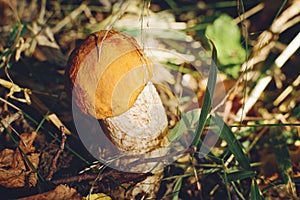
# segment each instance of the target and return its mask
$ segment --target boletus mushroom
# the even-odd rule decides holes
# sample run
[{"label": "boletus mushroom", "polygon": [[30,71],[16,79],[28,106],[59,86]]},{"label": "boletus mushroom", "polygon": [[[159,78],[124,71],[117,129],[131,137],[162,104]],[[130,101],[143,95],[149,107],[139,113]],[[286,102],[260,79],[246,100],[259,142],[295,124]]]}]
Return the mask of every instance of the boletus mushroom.
[{"label": "boletus mushroom", "polygon": [[158,93],[154,85],[151,81],[153,67],[151,62],[146,56],[134,38],[124,33],[112,30],[103,30],[92,34],[71,54],[66,71],[67,80],[66,85],[75,100],[75,103],[82,112],[95,118],[103,121],[106,130],[105,132],[109,139],[122,151],[128,151],[138,153],[146,153],[163,144],[161,144],[164,139],[168,123],[165,111]]}]

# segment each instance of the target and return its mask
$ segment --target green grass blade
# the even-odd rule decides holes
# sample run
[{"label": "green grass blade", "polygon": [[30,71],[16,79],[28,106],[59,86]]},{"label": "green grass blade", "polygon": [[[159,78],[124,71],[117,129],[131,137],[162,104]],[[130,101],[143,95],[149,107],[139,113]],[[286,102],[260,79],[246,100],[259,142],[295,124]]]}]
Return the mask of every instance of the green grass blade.
[{"label": "green grass blade", "polygon": [[229,182],[242,180],[248,178],[254,177],[256,175],[255,171],[249,170],[240,170],[242,171],[228,172],[227,175],[227,179]]},{"label": "green grass blade", "polygon": [[196,146],[199,144],[202,132],[206,123],[207,118],[209,114],[211,107],[212,100],[215,89],[217,77],[217,68],[216,64],[217,60],[217,51],[215,46],[211,40],[212,47],[213,45],[212,56],[212,60],[209,74],[208,81],[204,97],[204,101],[202,107],[202,108],[199,119],[195,137],[192,143],[192,145]]},{"label": "green grass blade", "polygon": [[277,12],[275,17],[274,20],[278,18],[278,17],[282,12],[284,8],[288,2],[288,0],[284,0],[284,1]]},{"label": "green grass blade", "polygon": [[222,160],[223,164],[222,162],[223,166],[223,171],[224,171],[223,175],[223,179],[225,187],[225,188],[227,195],[227,199],[230,200],[231,200],[230,190],[229,186],[230,188],[230,186],[227,175],[227,168],[226,168],[224,163]]},{"label": "green grass blade", "polygon": [[239,141],[238,141],[234,135],[231,130],[223,120],[221,117],[216,114],[215,116],[211,116],[211,118],[215,124],[223,124],[223,126],[222,130],[213,130],[217,133],[221,131],[221,132],[220,136],[222,140],[226,141],[229,149],[231,152],[235,157],[241,167],[247,170],[251,170],[250,162],[248,157],[247,156],[244,152],[242,146]]},{"label": "green grass blade", "polygon": [[244,197],[244,195],[240,190],[240,188],[239,188],[237,183],[235,182],[231,182],[232,189],[233,189],[237,196],[236,200],[237,199],[241,200],[245,200],[248,199]]},{"label": "green grass blade", "polygon": [[47,117],[50,113],[50,111],[47,111],[47,112],[44,116],[40,123],[38,125],[35,131],[35,132],[39,132],[40,129],[44,123],[47,118]]},{"label": "green grass blade", "polygon": [[182,182],[183,178],[181,177],[180,176],[174,186],[173,191],[172,200],[178,200],[179,198],[179,192],[181,188],[182,184]]},{"label": "green grass blade", "polygon": [[251,193],[250,191],[251,199],[252,200],[259,200],[263,199],[262,194],[261,196],[261,192],[258,186],[256,179],[252,179],[251,188]]}]

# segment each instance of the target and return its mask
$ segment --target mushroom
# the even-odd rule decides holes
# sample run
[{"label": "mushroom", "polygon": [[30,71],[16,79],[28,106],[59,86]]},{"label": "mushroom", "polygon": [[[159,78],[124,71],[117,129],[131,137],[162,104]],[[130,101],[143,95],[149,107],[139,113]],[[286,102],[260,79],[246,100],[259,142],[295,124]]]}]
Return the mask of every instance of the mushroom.
[{"label": "mushroom", "polygon": [[95,118],[103,121],[106,135],[119,150],[123,152],[130,152],[130,154],[143,154],[151,151],[159,146],[164,146],[166,141],[165,137],[168,123],[165,111],[158,93],[154,85],[151,81],[153,75],[152,70],[152,63],[146,56],[134,38],[124,33],[112,30],[103,30],[92,34],[75,50],[71,53],[66,71],[66,87],[75,99],[75,103],[82,112]]}]

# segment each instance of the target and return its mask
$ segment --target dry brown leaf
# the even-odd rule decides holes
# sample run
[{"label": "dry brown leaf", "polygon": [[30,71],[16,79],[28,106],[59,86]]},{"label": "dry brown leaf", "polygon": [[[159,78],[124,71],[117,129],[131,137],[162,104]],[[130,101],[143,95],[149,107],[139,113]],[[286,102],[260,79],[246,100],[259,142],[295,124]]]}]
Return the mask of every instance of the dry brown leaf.
[{"label": "dry brown leaf", "polygon": [[58,185],[54,190],[47,192],[39,194],[33,195],[34,196],[25,197],[18,200],[70,200],[68,199],[77,200],[83,200],[84,198],[80,196],[80,195],[76,190],[65,185]]},{"label": "dry brown leaf", "polygon": [[35,150],[35,149],[32,145],[37,135],[37,133],[36,132],[32,132],[30,133],[22,133],[20,136],[20,147],[25,154],[29,153],[33,153]]},{"label": "dry brown leaf", "polygon": [[[37,135],[36,131],[31,133],[22,133],[20,136],[20,140],[19,147],[20,148],[16,149],[13,159],[14,158],[13,162],[11,166],[13,168],[23,169],[25,170],[26,168],[23,157],[22,153],[26,154],[27,155],[28,153],[32,153],[36,150],[35,149],[32,145]],[[21,148],[22,152],[21,154],[20,150]]]},{"label": "dry brown leaf", "polygon": [[0,168],[11,166],[13,161],[14,150],[6,148],[7,149],[2,150],[0,153]]},{"label": "dry brown leaf", "polygon": [[[9,188],[14,188],[27,186],[32,187],[37,184],[37,173],[35,173],[35,170],[38,166],[40,153],[32,153],[36,150],[32,145],[38,133],[33,132],[31,133],[24,133],[20,135],[20,141],[19,148],[14,151],[10,149],[5,149],[0,152],[0,185]],[[23,152],[27,158],[30,163],[27,163],[26,159],[23,156]],[[22,149],[22,154],[20,150],[20,149]]]},{"label": "dry brown leaf", "polygon": [[[5,187],[8,188],[14,188],[27,186],[32,187],[36,185],[37,183],[37,174],[31,170],[25,171],[24,169],[14,168],[4,169],[6,168],[0,168],[0,185]],[[39,159],[39,154],[35,153],[27,157],[32,163],[35,167],[37,167]]]}]

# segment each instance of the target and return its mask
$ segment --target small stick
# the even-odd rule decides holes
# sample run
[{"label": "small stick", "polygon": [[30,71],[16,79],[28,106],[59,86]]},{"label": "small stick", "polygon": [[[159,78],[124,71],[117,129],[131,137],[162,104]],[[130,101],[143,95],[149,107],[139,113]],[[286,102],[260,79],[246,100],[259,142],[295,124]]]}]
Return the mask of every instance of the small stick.
[{"label": "small stick", "polygon": [[64,127],[65,126],[61,126],[60,129],[60,130],[62,137],[59,149],[56,154],[52,162],[51,168],[49,173],[46,179],[48,181],[50,181],[52,179],[53,175],[56,170],[57,166],[57,162],[60,155],[64,150],[64,146],[67,138],[65,134]]},{"label": "small stick", "polygon": [[111,174],[111,173],[109,174],[104,174],[106,173],[100,175],[96,174],[83,174],[79,175],[66,178],[55,180],[51,182],[58,185],[59,184],[64,184],[72,182],[76,182],[87,181],[98,179],[98,181],[100,181],[106,176],[112,175]]},{"label": "small stick", "polygon": [[[60,184],[64,184],[72,182],[78,182],[95,180],[98,182],[99,182],[105,178],[108,177],[110,177],[116,180],[120,183],[127,183],[133,181],[136,183],[137,183],[143,180],[149,176],[154,175],[150,172],[144,173],[129,173],[117,172],[113,170],[111,171],[105,172],[101,174],[81,174],[79,175],[66,178],[64,178],[52,181],[52,183],[56,184],[56,185]],[[117,176],[120,175],[119,177]]]},{"label": "small stick", "polygon": [[[127,167],[130,168],[134,167],[141,164],[145,163],[160,162],[166,159],[170,158],[174,158],[178,156],[194,153],[195,153],[196,149],[196,147],[194,146],[192,146],[188,148],[180,151],[169,154],[163,156],[147,158],[142,158],[136,161],[129,163]],[[127,159],[134,156],[126,156],[122,157]]]}]

